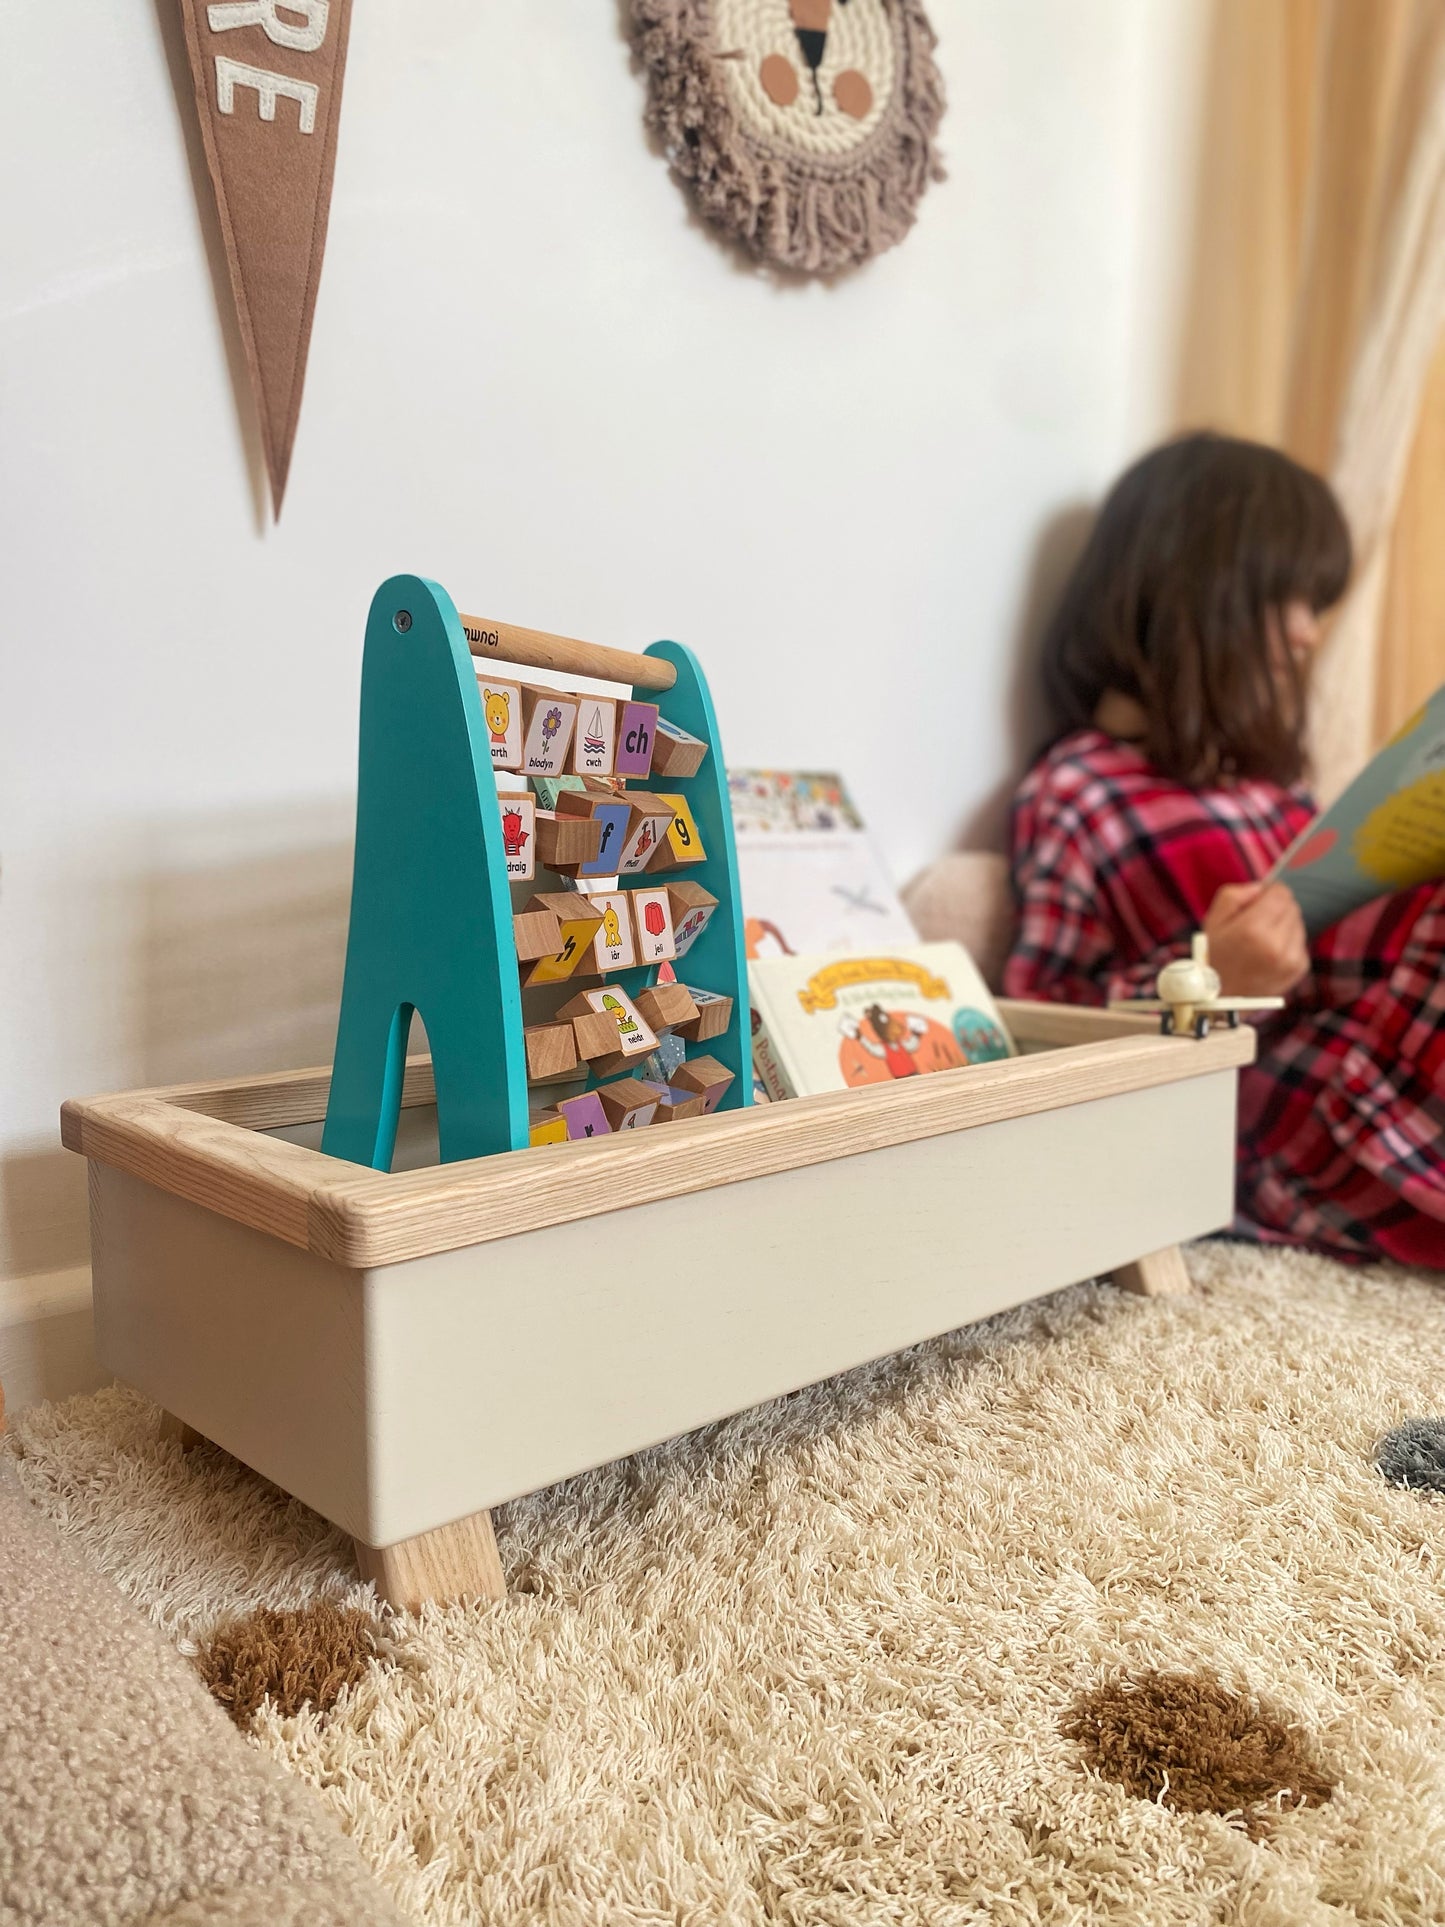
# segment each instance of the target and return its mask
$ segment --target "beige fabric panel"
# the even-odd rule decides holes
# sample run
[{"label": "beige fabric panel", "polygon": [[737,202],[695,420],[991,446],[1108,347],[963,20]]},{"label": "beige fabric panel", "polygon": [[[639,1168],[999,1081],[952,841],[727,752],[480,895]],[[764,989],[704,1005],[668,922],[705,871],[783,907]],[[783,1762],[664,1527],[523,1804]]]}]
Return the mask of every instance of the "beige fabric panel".
[{"label": "beige fabric panel", "polygon": [[1443,338],[1433,361],[1392,537],[1377,684],[1376,736],[1387,739],[1445,680],[1445,543],[1440,538],[1445,522],[1445,342]]}]

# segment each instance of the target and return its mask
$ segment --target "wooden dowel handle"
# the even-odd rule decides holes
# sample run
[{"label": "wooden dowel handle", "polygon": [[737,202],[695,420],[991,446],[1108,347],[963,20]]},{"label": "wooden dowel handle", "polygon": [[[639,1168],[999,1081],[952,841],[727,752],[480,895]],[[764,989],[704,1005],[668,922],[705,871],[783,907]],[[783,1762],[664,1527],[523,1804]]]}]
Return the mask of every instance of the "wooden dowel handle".
[{"label": "wooden dowel handle", "polygon": [[547,669],[630,684],[656,691],[667,691],[676,683],[675,666],[661,659],[519,627],[458,612],[470,652],[476,658]]}]

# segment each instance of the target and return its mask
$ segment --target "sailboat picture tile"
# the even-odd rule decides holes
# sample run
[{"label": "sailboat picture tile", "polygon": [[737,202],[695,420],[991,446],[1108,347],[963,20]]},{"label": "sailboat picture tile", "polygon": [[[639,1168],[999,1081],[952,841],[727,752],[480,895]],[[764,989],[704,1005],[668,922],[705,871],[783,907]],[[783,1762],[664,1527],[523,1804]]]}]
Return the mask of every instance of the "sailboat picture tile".
[{"label": "sailboat picture tile", "polygon": [[617,704],[606,698],[582,696],[578,698],[579,708],[578,723],[573,744],[573,769],[577,774],[607,775],[613,772],[615,749]]}]

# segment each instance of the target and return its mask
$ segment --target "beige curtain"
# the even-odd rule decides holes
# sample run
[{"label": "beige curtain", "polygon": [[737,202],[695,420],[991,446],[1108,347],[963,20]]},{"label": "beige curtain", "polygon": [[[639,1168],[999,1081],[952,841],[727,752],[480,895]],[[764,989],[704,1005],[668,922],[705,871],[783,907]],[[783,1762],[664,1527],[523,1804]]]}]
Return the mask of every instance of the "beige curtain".
[{"label": "beige curtain", "polygon": [[1391,539],[1391,557],[1378,662],[1376,725],[1380,738],[1393,732],[1445,679],[1445,347],[1436,350],[1421,406],[1419,424]]},{"label": "beige curtain", "polygon": [[1445,90],[1445,0],[1214,0],[1194,288],[1178,393],[1181,423],[1209,422],[1276,441],[1331,475],[1349,514],[1358,552],[1357,575],[1318,665],[1313,744],[1319,788],[1330,796],[1360,767],[1377,741],[1445,678],[1445,570],[1437,531],[1445,530]]}]

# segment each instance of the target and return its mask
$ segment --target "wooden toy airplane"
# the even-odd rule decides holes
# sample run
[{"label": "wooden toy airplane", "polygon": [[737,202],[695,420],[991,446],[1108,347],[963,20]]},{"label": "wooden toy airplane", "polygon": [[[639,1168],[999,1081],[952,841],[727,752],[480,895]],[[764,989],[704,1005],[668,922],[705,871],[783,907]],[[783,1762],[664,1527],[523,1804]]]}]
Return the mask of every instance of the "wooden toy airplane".
[{"label": "wooden toy airplane", "polygon": [[1284,1000],[1278,997],[1221,997],[1221,979],[1208,960],[1208,938],[1202,930],[1193,936],[1191,956],[1171,962],[1158,974],[1155,998],[1111,1000],[1109,1009],[1124,1012],[1161,1012],[1160,1030],[1164,1035],[1192,1033],[1197,1039],[1207,1036],[1213,1019],[1221,1018],[1232,1028],[1238,1025],[1240,1012],[1282,1009]]}]

